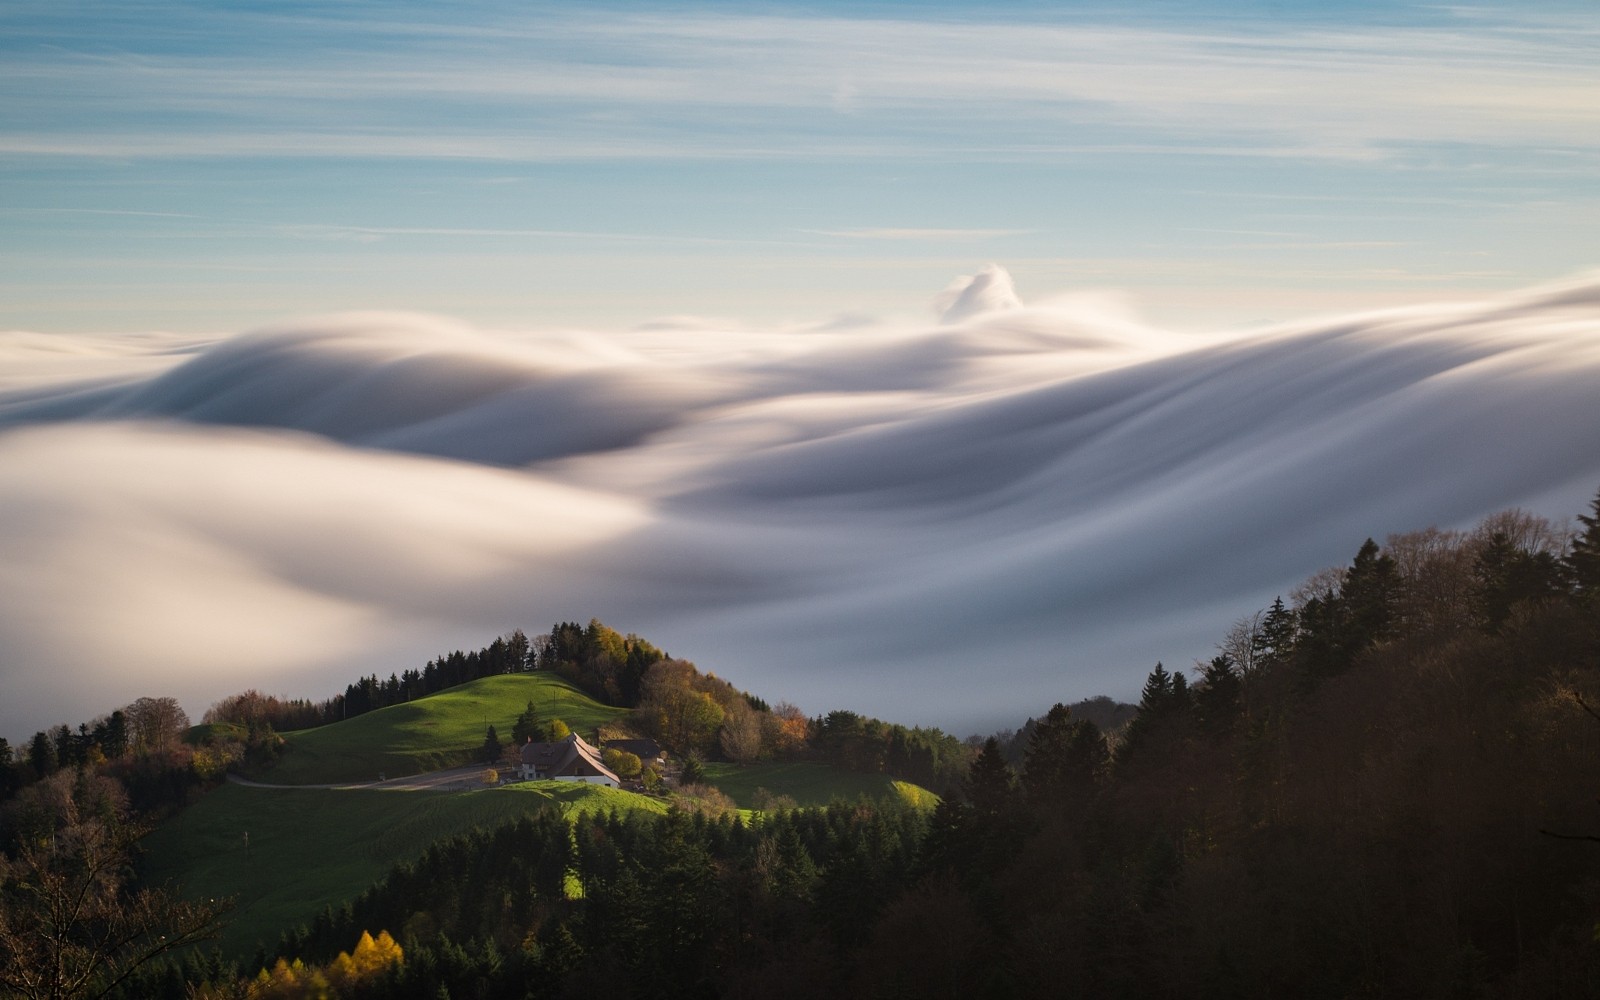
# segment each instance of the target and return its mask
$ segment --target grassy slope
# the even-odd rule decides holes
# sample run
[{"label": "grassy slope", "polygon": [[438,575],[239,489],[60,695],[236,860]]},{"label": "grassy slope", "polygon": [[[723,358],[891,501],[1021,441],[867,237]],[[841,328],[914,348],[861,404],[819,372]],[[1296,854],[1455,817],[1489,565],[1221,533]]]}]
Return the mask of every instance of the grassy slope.
[{"label": "grassy slope", "polygon": [[[492,826],[552,804],[568,812],[615,808],[665,811],[662,802],[622,791],[567,782],[534,782],[465,792],[295,788],[267,789],[228,785],[214,791],[146,839],[145,873],[153,882],[175,881],[191,896],[238,896],[238,903],[220,944],[227,953],[247,959],[259,944],[273,945],[282,931],[312,918],[323,906],[353,899],[396,863],[417,857],[434,841],[479,826]],[[625,711],[599,704],[554,674],[536,673],[486,678],[421,699],[317,729],[287,734],[288,750],[274,768],[252,776],[273,784],[303,785],[371,781],[381,772],[392,778],[466,763],[480,750],[487,722],[507,740],[515,718],[531,699],[544,719],[560,718],[584,735]],[[748,810],[759,787],[793,798],[799,805],[825,805],[833,800],[892,795],[929,807],[935,799],[925,790],[878,775],[859,774],[812,763],[769,763],[742,767],[708,763],[707,778]]]},{"label": "grassy slope", "polygon": [[874,800],[893,795],[919,807],[932,808],[938,801],[934,795],[919,786],[895,780],[885,775],[852,772],[817,763],[801,762],[770,762],[743,766],[721,763],[707,763],[704,768],[707,781],[731,797],[743,809],[754,809],[757,789],[792,798],[799,806],[824,806],[836,799],[853,800],[863,796]]},{"label": "grassy slope", "polygon": [[591,737],[596,726],[624,715],[626,710],[602,705],[552,673],[539,672],[488,677],[414,701],[374,711],[330,726],[285,734],[288,749],[274,768],[250,775],[257,780],[279,784],[313,784],[373,781],[382,773],[391,779],[471,762],[481,750],[487,725],[493,724],[503,742],[509,742],[514,721],[531,699],[544,720],[559,718],[580,734]]},{"label": "grassy slope", "polygon": [[[238,896],[238,904],[219,944],[226,953],[248,959],[258,944],[275,944],[281,931],[309,920],[325,905],[352,899],[385,874],[393,864],[418,857],[433,841],[464,832],[475,826],[493,826],[553,804],[567,812],[607,809],[666,811],[659,801],[619,790],[568,782],[534,782],[465,792],[372,790],[264,789],[227,785],[209,794],[145,839],[144,873],[155,884],[173,880],[192,897]],[[243,835],[249,833],[248,857]]]}]

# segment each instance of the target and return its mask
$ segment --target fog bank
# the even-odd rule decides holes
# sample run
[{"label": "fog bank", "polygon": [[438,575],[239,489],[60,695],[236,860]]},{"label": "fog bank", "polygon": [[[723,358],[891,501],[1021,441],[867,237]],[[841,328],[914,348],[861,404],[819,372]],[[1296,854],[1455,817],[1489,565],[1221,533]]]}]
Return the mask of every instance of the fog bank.
[{"label": "fog bank", "polygon": [[443,318],[400,314],[346,314],[223,338],[0,336],[0,733],[16,738],[57,722],[79,722],[143,695],[176,694],[195,717],[214,699],[247,686],[320,699],[367,671],[388,675],[511,629],[601,617],[766,697],[972,731],[1017,723],[1053,703],[1103,692],[1130,698],[1156,659],[1178,668],[1208,655],[1227,626],[1322,566],[1347,562],[1367,535],[1470,522],[1511,505],[1561,517],[1585,509],[1600,479],[1600,278],[1473,302],[1353,315],[1205,336],[1153,329],[1103,297],[1022,304],[1003,269],[987,268],[941,296],[939,321],[918,329],[871,323],[762,331],[674,322],[622,333],[480,331]]}]

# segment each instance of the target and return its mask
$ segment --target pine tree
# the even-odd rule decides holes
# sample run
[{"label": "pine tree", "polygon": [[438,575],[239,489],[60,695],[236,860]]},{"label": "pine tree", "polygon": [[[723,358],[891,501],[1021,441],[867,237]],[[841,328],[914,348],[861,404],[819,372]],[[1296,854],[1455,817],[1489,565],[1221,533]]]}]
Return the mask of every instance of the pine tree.
[{"label": "pine tree", "polygon": [[494,726],[490,724],[487,729],[482,750],[485,762],[491,764],[495,763],[501,758],[502,746]]},{"label": "pine tree", "polygon": [[1149,675],[1141,693],[1139,707],[1141,714],[1145,713],[1158,714],[1165,709],[1171,699],[1173,688],[1173,677],[1159,661]]},{"label": "pine tree", "polygon": [[1168,744],[1174,739],[1181,740],[1188,721],[1193,714],[1194,700],[1183,675],[1168,672],[1159,661],[1148,677],[1141,694],[1138,713],[1127,725],[1117,752],[1119,763],[1131,759],[1147,745]]},{"label": "pine tree", "polygon": [[533,703],[530,699],[524,710],[515,721],[512,734],[513,742],[519,746],[533,739],[543,739],[546,734],[546,728],[539,715]]},{"label": "pine tree", "polygon": [[1030,798],[1036,801],[1045,801],[1059,795],[1065,786],[1069,746],[1072,735],[1072,722],[1070,708],[1058,703],[1052,707],[1043,720],[1036,721],[1028,739],[1023,761],[1023,785]]},{"label": "pine tree", "polygon": [[14,752],[7,739],[0,737],[0,800],[8,797],[13,790],[17,782],[14,766]]},{"label": "pine tree", "polygon": [[967,797],[980,815],[994,816],[1007,810],[1015,799],[1016,778],[1003,756],[997,739],[991,735],[985,742],[981,751],[970,767],[967,782]]},{"label": "pine tree", "polygon": [[1231,731],[1240,711],[1242,694],[1242,683],[1232,658],[1225,653],[1213,658],[1203,669],[1201,684],[1195,693],[1195,705],[1197,721],[1203,733],[1213,738],[1224,736]]},{"label": "pine tree", "polygon": [[1286,661],[1293,653],[1297,628],[1295,613],[1286,607],[1279,595],[1267,611],[1257,638],[1256,660],[1258,664]]},{"label": "pine tree", "polygon": [[57,758],[55,749],[47,733],[40,731],[33,736],[29,748],[29,761],[35,780],[45,778],[57,770]]},{"label": "pine tree", "polygon": [[1481,624],[1491,631],[1499,628],[1509,619],[1513,608],[1523,602],[1536,601],[1553,596],[1561,587],[1562,564],[1547,551],[1529,552],[1517,546],[1506,533],[1497,531],[1492,534],[1479,553],[1474,565],[1474,610]]},{"label": "pine tree", "polygon": [[1600,492],[1591,503],[1591,514],[1577,516],[1584,529],[1573,538],[1562,564],[1577,598],[1582,602],[1593,604],[1600,600]]},{"label": "pine tree", "polygon": [[1346,631],[1341,643],[1348,659],[1389,636],[1394,628],[1401,582],[1396,564],[1392,557],[1382,553],[1374,541],[1369,537],[1358,551],[1339,594],[1346,609],[1345,619]]}]

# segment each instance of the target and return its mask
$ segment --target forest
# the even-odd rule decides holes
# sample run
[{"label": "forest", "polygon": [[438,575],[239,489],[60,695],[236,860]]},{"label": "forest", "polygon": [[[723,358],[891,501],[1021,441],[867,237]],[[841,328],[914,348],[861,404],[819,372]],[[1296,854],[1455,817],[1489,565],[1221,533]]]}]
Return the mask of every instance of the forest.
[{"label": "forest", "polygon": [[[941,794],[932,811],[886,800],[746,811],[683,801],[663,815],[543,812],[439,842],[342,906],[330,908],[252,957],[195,947],[226,917],[226,901],[192,901],[129,876],[137,831],[272,745],[272,729],[331,721],[332,706],[243,695],[215,705],[207,722],[241,734],[230,751],[179,741],[177,722],[145,704],[78,727],[42,732],[21,755],[3,746],[5,859],[0,875],[0,993],[18,996],[213,997],[990,997],[1591,997],[1600,990],[1600,495],[1571,531],[1515,510],[1466,531],[1428,529],[1361,544],[1349,564],[1320,572],[1251,615],[1219,627],[1216,648],[1187,669],[1155,665],[1125,723],[1098,702],[1043,707],[1018,730],[970,741],[837,711],[813,717],[763,700],[601,623],[559,625],[533,640],[517,632],[477,654],[451,654],[388,682],[357,682],[338,700],[340,717],[466,679],[472,671],[554,670],[630,711],[628,724],[687,760],[789,757],[902,775]],[[55,980],[76,969],[70,989],[45,990],[38,926],[54,926]],[[58,903],[74,890],[88,903],[77,923],[65,922]]]}]

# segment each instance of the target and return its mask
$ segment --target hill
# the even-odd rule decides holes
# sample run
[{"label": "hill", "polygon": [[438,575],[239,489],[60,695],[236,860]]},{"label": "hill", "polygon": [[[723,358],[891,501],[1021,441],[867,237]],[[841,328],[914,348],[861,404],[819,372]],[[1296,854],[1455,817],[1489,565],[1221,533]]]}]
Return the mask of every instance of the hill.
[{"label": "hill", "polygon": [[562,678],[544,671],[487,677],[413,701],[370,712],[339,723],[285,734],[285,752],[273,767],[251,774],[252,778],[273,784],[306,785],[376,781],[380,775],[393,778],[469,763],[480,753],[487,726],[493,724],[502,740],[508,742],[514,721],[531,699],[544,719],[562,718],[574,731],[590,735],[601,724],[621,717],[627,710],[601,704]]},{"label": "hill", "polygon": [[[429,696],[319,728],[285,734],[286,749],[277,763],[251,776],[266,784],[309,787],[249,787],[231,783],[205,796],[145,840],[144,874],[153,883],[172,881],[193,897],[237,896],[238,904],[219,943],[226,954],[247,958],[259,945],[273,946],[282,932],[309,920],[325,906],[354,898],[398,862],[419,856],[434,841],[552,807],[569,814],[597,810],[666,812],[666,801],[624,791],[570,782],[531,782],[464,792],[314,787],[401,777],[468,763],[480,752],[487,724],[508,740],[515,718],[531,700],[545,719],[560,718],[584,734],[625,714],[625,709],[603,705],[550,671],[485,677]],[[769,763],[740,767],[729,764],[706,764],[707,780],[728,793],[742,809],[756,808],[761,789],[803,805],[825,805],[832,801],[891,797],[925,807],[936,800],[927,790],[880,774],[862,774],[818,763]]]}]

